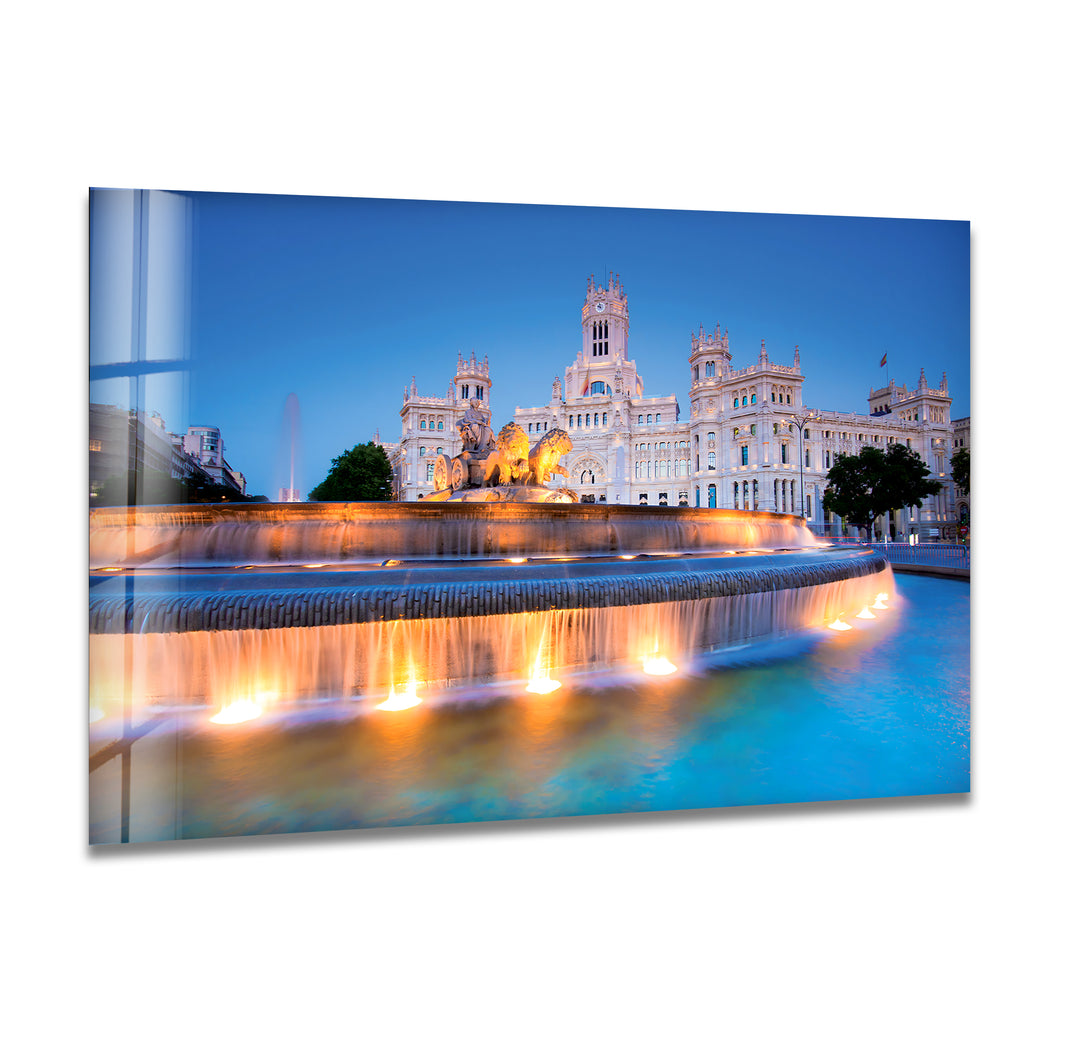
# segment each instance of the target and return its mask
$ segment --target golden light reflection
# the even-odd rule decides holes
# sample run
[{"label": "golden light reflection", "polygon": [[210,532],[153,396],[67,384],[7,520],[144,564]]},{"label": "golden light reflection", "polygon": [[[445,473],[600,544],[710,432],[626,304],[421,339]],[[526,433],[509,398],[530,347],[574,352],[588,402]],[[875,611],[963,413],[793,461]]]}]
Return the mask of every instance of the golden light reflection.
[{"label": "golden light reflection", "polygon": [[643,657],[643,671],[647,674],[657,676],[669,675],[677,671],[678,668],[665,657],[657,654],[651,654]]},{"label": "golden light reflection", "polygon": [[510,563],[523,563],[527,560],[523,557],[514,557],[507,559]]},{"label": "golden light reflection", "polygon": [[828,628],[837,631],[847,631],[853,629],[851,625],[842,621],[842,620],[838,618],[832,623],[828,625]]},{"label": "golden light reflection", "polygon": [[263,713],[262,708],[255,700],[242,699],[229,704],[209,719],[214,723],[223,724],[232,724],[241,723],[255,719]]},{"label": "golden light reflection", "polygon": [[869,606],[864,606],[860,612],[856,614],[856,618],[865,619],[876,619],[876,617],[871,610]]},{"label": "golden light reflection", "polygon": [[414,707],[423,701],[416,694],[417,685],[415,679],[411,679],[404,685],[404,692],[398,693],[392,690],[386,700],[376,705],[376,709],[388,711],[399,711]]},{"label": "golden light reflection", "polygon": [[525,690],[536,694],[550,694],[561,687],[561,682],[550,677],[550,668],[543,665],[543,651],[544,643],[541,639],[534,663],[531,679]]},{"label": "golden light reflection", "polygon": [[889,609],[888,605],[884,603],[888,597],[888,593],[879,593],[874,604],[871,607],[876,610]]},{"label": "golden light reflection", "polygon": [[618,556],[623,560],[633,560],[638,556],[631,554],[624,554]]}]

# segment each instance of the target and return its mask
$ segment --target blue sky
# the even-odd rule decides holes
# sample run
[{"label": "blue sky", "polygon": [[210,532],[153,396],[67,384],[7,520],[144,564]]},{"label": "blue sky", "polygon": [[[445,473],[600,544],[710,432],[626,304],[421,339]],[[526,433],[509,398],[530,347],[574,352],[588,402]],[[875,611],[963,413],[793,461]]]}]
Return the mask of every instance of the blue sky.
[{"label": "blue sky", "polygon": [[[187,341],[192,371],[186,386],[150,382],[148,407],[159,408],[170,430],[208,423],[221,427],[229,462],[248,478],[248,491],[272,496],[282,483],[280,446],[286,397],[293,391],[299,398],[302,438],[298,482],[304,494],[324,477],[333,457],[378,432],[384,441],[397,441],[402,391],[415,375],[420,393],[443,395],[453,375],[458,352],[490,356],[494,423],[509,421],[515,406],[542,404],[580,346],[579,312],[588,275],[618,271],[630,304],[630,350],[649,394],[676,394],[687,417],[689,335],[701,325],[727,327],[736,367],[755,362],[763,337],[772,360],[789,364],[796,343],[806,375],[804,402],[813,407],[865,412],[868,390],[885,382],[879,359],[888,351],[890,377],[914,385],[923,366],[933,387],[947,370],[955,418],[970,414],[969,227],[966,222],[208,193],[181,194],[191,201],[187,254],[191,276]],[[102,220],[92,220],[91,280],[105,252],[123,249],[123,236],[109,243]],[[126,404],[126,385],[93,384],[90,398]],[[100,360],[105,337],[95,334],[93,293],[91,360]]]}]

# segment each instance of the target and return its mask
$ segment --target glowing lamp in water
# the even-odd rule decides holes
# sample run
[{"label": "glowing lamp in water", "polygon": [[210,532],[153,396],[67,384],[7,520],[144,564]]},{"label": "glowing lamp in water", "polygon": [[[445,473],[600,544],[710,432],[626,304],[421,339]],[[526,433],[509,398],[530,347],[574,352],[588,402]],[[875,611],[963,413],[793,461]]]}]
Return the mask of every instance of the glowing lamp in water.
[{"label": "glowing lamp in water", "polygon": [[523,563],[527,560],[523,557],[515,557],[507,559],[510,563]]},{"label": "glowing lamp in water", "polygon": [[526,691],[537,694],[550,694],[561,687],[561,682],[548,677],[534,677],[526,687]]},{"label": "glowing lamp in water", "polygon": [[643,657],[644,662],[643,671],[647,674],[657,676],[669,675],[677,671],[678,668],[665,657],[656,654],[653,654]]},{"label": "glowing lamp in water", "polygon": [[541,643],[537,653],[530,682],[526,687],[526,691],[537,694],[549,694],[562,687],[560,682],[550,677],[550,670],[542,665],[543,644]]},{"label": "glowing lamp in water", "polygon": [[226,706],[217,714],[210,718],[213,723],[224,724],[242,723],[256,718],[262,714],[262,707],[252,700],[239,700]]},{"label": "glowing lamp in water", "polygon": [[411,680],[407,684],[403,693],[396,693],[392,690],[388,698],[376,706],[377,709],[388,711],[398,711],[414,707],[423,701],[416,694],[416,682]]},{"label": "glowing lamp in water", "polygon": [[888,595],[883,593],[877,595],[877,598],[875,602],[871,607],[876,610],[888,609],[890,607],[883,602],[887,599]]},{"label": "glowing lamp in water", "polygon": [[876,619],[876,617],[871,610],[869,606],[864,606],[862,610],[856,615],[856,618],[865,619]]},{"label": "glowing lamp in water", "polygon": [[829,625],[827,628],[838,631],[845,631],[853,629],[851,625],[844,622],[839,618]]}]

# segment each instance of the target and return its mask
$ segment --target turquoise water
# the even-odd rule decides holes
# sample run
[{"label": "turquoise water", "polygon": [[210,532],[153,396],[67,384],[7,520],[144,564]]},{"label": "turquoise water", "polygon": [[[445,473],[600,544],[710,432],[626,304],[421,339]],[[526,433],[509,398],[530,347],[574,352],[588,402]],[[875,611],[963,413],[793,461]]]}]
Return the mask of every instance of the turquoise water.
[{"label": "turquoise water", "polygon": [[[330,703],[307,711],[266,717],[232,729],[178,719],[139,740],[132,757],[131,841],[704,808],[963,792],[969,791],[970,587],[964,582],[898,574],[893,609],[847,633],[824,632],[794,657],[755,652],[755,660],[685,675],[598,687],[571,680],[550,696],[495,692],[429,696],[415,709],[383,714],[358,703]],[[118,840],[119,768],[113,781],[102,767],[91,802],[91,836],[96,843]]]}]

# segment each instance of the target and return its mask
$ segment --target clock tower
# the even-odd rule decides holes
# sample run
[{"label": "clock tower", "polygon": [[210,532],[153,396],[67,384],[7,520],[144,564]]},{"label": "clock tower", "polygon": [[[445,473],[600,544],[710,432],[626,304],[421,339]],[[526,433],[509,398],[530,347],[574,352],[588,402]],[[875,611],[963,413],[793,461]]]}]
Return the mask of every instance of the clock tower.
[{"label": "clock tower", "polygon": [[598,363],[611,362],[618,358],[627,358],[628,333],[628,313],[627,298],[617,274],[613,276],[609,274],[607,289],[597,283],[591,274],[588,279],[585,301],[582,307],[582,356],[587,363]]}]

